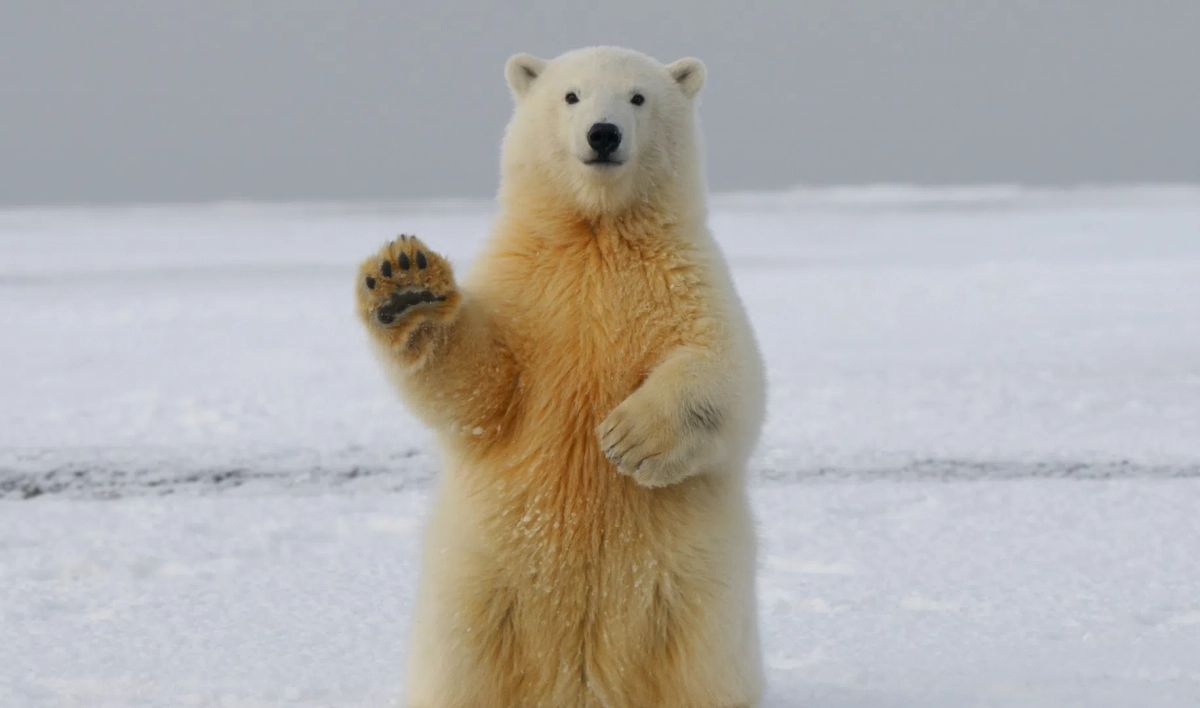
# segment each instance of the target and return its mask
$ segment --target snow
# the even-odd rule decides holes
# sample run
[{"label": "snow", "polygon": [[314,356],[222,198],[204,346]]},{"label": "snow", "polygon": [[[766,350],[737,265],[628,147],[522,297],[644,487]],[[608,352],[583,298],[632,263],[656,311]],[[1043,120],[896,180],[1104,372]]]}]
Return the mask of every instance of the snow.
[{"label": "snow", "polygon": [[[1200,697],[1200,564],[1194,562],[1200,545],[1200,485],[1190,480],[1022,480],[963,483],[882,481],[762,487],[754,493],[764,541],[760,592],[771,706],[1080,706],[1194,706]],[[12,504],[0,514],[0,678],[0,706],[387,706],[399,689],[425,490],[385,495],[356,494],[144,497],[105,501],[50,499]]]},{"label": "snow", "polygon": [[[753,463],[753,494],[763,542],[760,595],[771,706],[1191,706],[1200,704],[1200,368],[1200,189],[1190,187],[1057,190],[884,188],[722,196],[714,201],[712,221],[760,337],[771,381],[769,419]],[[0,646],[0,706],[384,706],[399,693],[421,524],[438,458],[430,436],[403,410],[372,360],[350,309],[356,262],[399,231],[414,232],[465,265],[486,236],[493,208],[484,202],[411,205],[240,205],[0,211],[0,498]]]}]

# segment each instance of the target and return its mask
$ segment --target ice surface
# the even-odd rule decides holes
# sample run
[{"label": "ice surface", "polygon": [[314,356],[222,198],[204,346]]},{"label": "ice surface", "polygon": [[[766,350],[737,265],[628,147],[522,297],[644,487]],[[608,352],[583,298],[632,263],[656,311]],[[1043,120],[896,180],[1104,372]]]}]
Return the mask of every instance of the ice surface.
[{"label": "ice surface", "polygon": [[[888,188],[724,196],[714,202],[712,223],[755,324],[771,376],[770,416],[752,469],[763,540],[761,599],[772,706],[1191,706],[1200,704],[1200,320],[1200,189],[1030,191],[1014,188],[931,190]],[[0,497],[0,615],[0,706],[383,706],[398,692],[421,520],[438,459],[430,436],[401,408],[369,354],[350,305],[356,262],[401,230],[416,233],[464,266],[486,236],[493,210],[487,203],[246,206],[0,211]]]},{"label": "ice surface", "polygon": [[[960,483],[874,481],[761,487],[754,494],[763,538],[760,591],[771,706],[954,708],[983,705],[1034,708],[1195,706],[1200,699],[1200,514],[1200,485],[1191,480],[1021,480]],[[3,707],[46,706],[387,706],[400,689],[425,490],[381,495],[360,494],[142,497],[107,501],[35,500],[0,507],[0,695]]]}]

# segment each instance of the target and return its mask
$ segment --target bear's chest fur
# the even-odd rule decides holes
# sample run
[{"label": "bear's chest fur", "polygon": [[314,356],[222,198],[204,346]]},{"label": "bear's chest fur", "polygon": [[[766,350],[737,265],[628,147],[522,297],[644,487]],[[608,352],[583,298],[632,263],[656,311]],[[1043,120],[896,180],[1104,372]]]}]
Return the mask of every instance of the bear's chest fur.
[{"label": "bear's chest fur", "polygon": [[688,341],[704,306],[701,266],[685,239],[672,233],[641,234],[635,239],[616,229],[582,228],[577,232],[553,234],[553,238],[510,236],[480,264],[480,288],[496,308],[495,315],[505,331],[520,336],[507,342],[518,364],[517,405],[520,415],[511,436],[495,452],[481,494],[495,503],[494,532],[501,535],[512,522],[536,539],[546,562],[566,567],[595,560],[596,543],[619,527],[622,533],[634,532],[639,525],[624,517],[642,515],[652,506],[671,503],[691,484],[654,494],[617,472],[600,450],[596,427],[676,348]]},{"label": "bear's chest fur", "polygon": [[523,373],[521,394],[534,409],[552,410],[557,421],[577,420],[588,431],[640,385],[649,372],[686,339],[698,314],[697,267],[685,242],[671,232],[631,235],[616,227],[601,228],[585,225],[555,238],[532,240],[510,258],[508,264],[521,283],[519,298],[508,299],[503,318],[520,322],[507,330],[523,333],[521,339],[510,343]]}]

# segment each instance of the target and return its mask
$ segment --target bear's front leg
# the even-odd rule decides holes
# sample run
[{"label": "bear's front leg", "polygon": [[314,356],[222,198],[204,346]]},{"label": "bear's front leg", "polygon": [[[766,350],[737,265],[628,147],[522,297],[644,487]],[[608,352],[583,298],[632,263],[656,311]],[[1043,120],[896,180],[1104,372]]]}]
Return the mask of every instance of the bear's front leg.
[{"label": "bear's front leg", "polygon": [[727,439],[734,425],[735,399],[728,387],[731,372],[724,370],[718,356],[707,350],[683,348],[653,370],[644,383],[613,410],[596,429],[604,455],[624,474],[646,487],[661,487],[677,483],[723,461],[729,450]]},{"label": "bear's front leg", "polygon": [[511,420],[518,410],[514,403],[518,379],[516,362],[503,331],[492,315],[494,306],[457,288],[449,263],[413,236],[400,236],[360,266],[356,288],[358,314],[375,344],[375,350],[408,407],[430,426],[442,432],[467,431],[468,448],[485,448],[512,430]]}]

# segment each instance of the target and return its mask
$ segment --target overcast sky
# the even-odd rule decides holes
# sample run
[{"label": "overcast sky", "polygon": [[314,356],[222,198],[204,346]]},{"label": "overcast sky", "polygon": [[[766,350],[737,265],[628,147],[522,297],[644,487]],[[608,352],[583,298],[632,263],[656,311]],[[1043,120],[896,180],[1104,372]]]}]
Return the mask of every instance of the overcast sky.
[{"label": "overcast sky", "polygon": [[505,59],[519,50],[547,57],[581,46],[612,43],[639,49],[665,62],[691,54],[705,60],[710,73],[700,104],[708,148],[710,186],[720,191],[881,182],[1054,184],[1200,181],[1200,0],[853,0],[734,2],[615,0],[510,2],[302,0],[114,1],[0,0],[0,205],[235,200],[397,200],[452,196],[487,197],[495,194],[500,139],[512,105],[502,76]]}]

